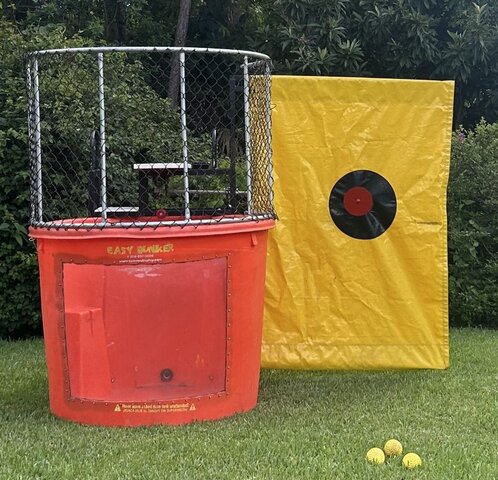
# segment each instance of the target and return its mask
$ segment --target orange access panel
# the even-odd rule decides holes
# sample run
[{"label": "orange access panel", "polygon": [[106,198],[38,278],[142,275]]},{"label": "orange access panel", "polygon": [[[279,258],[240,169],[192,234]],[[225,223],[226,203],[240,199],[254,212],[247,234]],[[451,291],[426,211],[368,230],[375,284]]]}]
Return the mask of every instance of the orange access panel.
[{"label": "orange access panel", "polygon": [[66,345],[71,398],[78,399],[125,401],[159,401],[225,392],[227,323],[226,318],[227,284],[227,258],[221,258],[175,263],[116,265],[82,265],[65,263],[63,267]]}]

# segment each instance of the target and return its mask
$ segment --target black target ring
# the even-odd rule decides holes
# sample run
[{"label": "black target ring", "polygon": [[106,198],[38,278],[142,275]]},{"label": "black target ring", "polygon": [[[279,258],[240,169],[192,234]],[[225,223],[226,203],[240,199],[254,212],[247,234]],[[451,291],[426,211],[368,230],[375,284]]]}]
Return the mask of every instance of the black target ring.
[{"label": "black target ring", "polygon": [[329,209],[332,219],[337,227],[348,236],[358,239],[373,239],[383,234],[391,225],[396,215],[397,207],[396,195],[390,183],[382,176],[370,170],[356,170],[345,175],[339,179],[332,189],[329,199]]}]

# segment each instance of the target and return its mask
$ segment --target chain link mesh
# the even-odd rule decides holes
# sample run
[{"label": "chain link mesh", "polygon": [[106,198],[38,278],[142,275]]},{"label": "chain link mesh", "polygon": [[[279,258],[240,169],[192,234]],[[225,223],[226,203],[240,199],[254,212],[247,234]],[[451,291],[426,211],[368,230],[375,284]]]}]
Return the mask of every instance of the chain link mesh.
[{"label": "chain link mesh", "polygon": [[29,149],[31,180],[31,226],[50,228],[82,228],[182,226],[192,224],[247,221],[274,218],[271,169],[270,60],[263,55],[246,52],[201,49],[122,48],[69,49],[30,53],[27,58]]}]

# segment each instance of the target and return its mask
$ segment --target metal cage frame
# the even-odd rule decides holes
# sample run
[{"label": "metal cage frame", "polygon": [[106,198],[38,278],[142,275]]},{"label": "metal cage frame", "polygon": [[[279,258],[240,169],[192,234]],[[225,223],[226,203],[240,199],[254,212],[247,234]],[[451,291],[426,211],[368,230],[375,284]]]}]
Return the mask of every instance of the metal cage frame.
[{"label": "metal cage frame", "polygon": [[[276,215],[273,210],[273,181],[272,174],[270,82],[271,60],[267,55],[252,51],[225,49],[186,47],[88,47],[86,48],[66,48],[43,50],[28,53],[26,57],[26,80],[28,92],[28,119],[29,153],[31,185],[31,214],[30,223],[33,228],[80,229],[100,228],[163,227],[242,222],[274,219]],[[172,220],[165,218],[143,221],[113,221],[109,214],[110,208],[107,198],[106,150],[106,108],[105,83],[105,54],[114,52],[135,53],[168,53],[174,55],[179,63],[179,110],[181,126],[183,189],[183,217]],[[85,219],[65,218],[49,221],[44,220],[44,197],[42,175],[42,133],[41,129],[39,61],[41,57],[68,53],[95,54],[97,63],[98,75],[98,100],[99,121],[95,149],[100,171],[100,216]],[[247,209],[243,214],[214,216],[203,218],[196,218],[191,214],[190,203],[190,179],[189,144],[186,87],[188,80],[186,76],[185,65],[190,54],[202,54],[209,55],[218,54],[239,57],[243,80],[244,126],[244,149],[247,189]],[[265,78],[264,111],[266,127],[267,154],[266,163],[268,171],[267,183],[269,207],[263,212],[253,210],[253,189],[251,174],[252,155],[250,126],[250,70],[255,65],[262,66]]]}]

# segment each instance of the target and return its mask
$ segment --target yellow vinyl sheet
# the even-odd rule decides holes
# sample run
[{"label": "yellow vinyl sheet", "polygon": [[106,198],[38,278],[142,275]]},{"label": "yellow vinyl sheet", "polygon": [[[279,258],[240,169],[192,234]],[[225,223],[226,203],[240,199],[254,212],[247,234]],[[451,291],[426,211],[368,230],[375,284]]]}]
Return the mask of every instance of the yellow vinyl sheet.
[{"label": "yellow vinyl sheet", "polygon": [[[266,368],[339,369],[447,368],[449,364],[447,291],[446,194],[449,166],[454,83],[449,82],[349,78],[274,76],[272,80],[272,121],[275,203],[279,220],[269,239],[262,363]],[[371,172],[391,187],[395,198],[390,207],[395,217],[376,238],[357,238],[341,230],[332,218],[331,207],[332,191],[339,209],[346,207],[346,194],[337,196],[337,187],[352,172]],[[363,230],[362,213],[353,210],[368,201],[350,195],[351,204],[345,211],[346,228]],[[372,202],[379,202],[382,195],[372,191]]]}]

